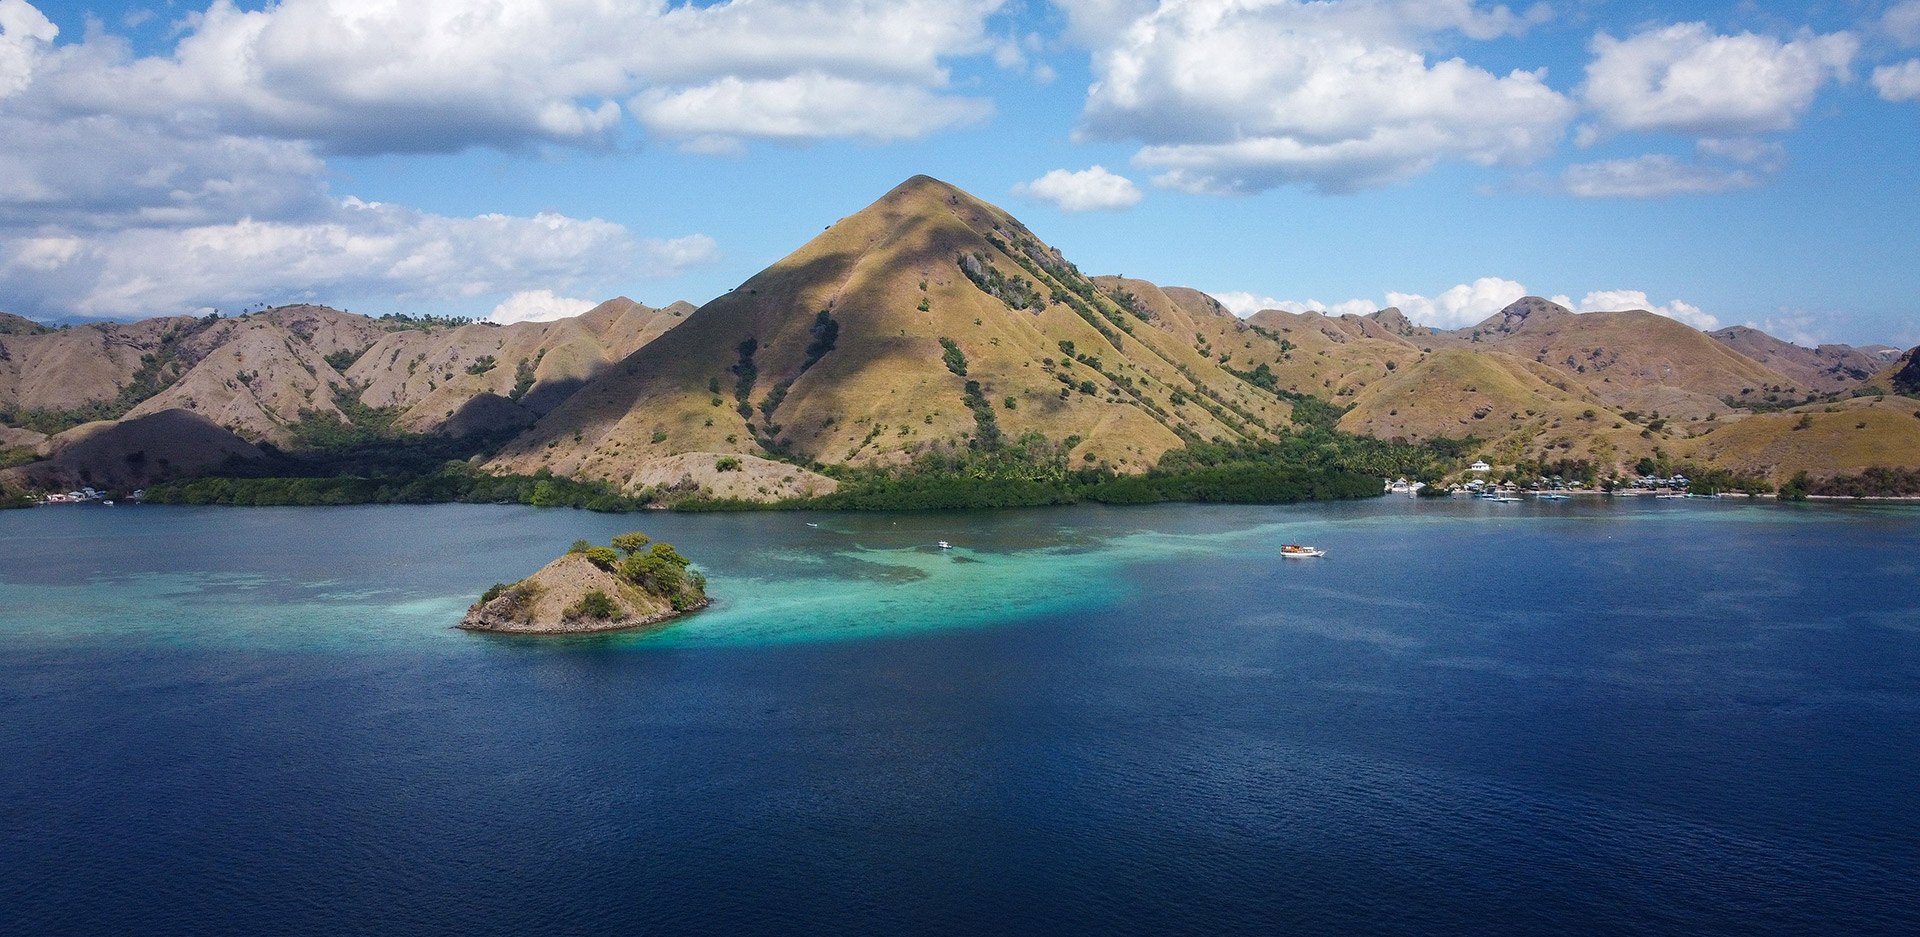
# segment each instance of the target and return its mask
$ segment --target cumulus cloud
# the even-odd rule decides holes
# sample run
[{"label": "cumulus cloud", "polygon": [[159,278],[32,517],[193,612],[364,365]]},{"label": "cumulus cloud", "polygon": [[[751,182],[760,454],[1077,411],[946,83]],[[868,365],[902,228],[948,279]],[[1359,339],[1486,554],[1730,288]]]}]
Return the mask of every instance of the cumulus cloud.
[{"label": "cumulus cloud", "polygon": [[1882,66],[1875,69],[1870,82],[1884,100],[1895,102],[1920,99],[1920,59],[1911,59],[1905,62],[1889,66]]},{"label": "cumulus cloud", "polygon": [[1130,179],[1111,172],[1098,164],[1086,170],[1076,171],[1056,169],[1031,182],[1016,185],[1013,191],[1054,205],[1068,212],[1126,209],[1142,200],[1142,192]]},{"label": "cumulus cloud", "polygon": [[[775,83],[799,70],[843,85],[909,88],[929,112],[948,105],[942,57],[966,46],[995,0],[932,0],[906,4],[769,2],[713,6],[607,5],[585,0],[500,0],[486,17],[453,0],[390,4],[358,0],[288,0],[249,12],[223,0],[181,21],[170,51],[143,58],[95,22],[81,41],[55,46],[58,30],[26,0],[0,0],[0,195],[0,288],[12,308],[45,316],[125,316],[237,307],[258,300],[366,298],[471,303],[510,293],[605,283],[622,276],[669,277],[719,256],[711,237],[639,238],[617,223],[559,215],[450,217],[329,194],[323,153],[428,150],[552,140],[593,143],[622,118],[615,96],[683,83],[716,83],[735,71]],[[777,134],[863,135],[859,126],[827,120],[818,108],[794,116]],[[931,130],[939,121],[923,117],[902,135]],[[765,127],[733,126],[735,133],[762,133]]]},{"label": "cumulus cloud", "polygon": [[1749,169],[1729,169],[1682,160],[1665,154],[1651,154],[1632,158],[1575,164],[1564,170],[1559,183],[1567,193],[1580,198],[1656,198],[1677,195],[1719,193],[1751,188],[1760,185],[1764,177]]},{"label": "cumulus cloud", "polygon": [[1792,129],[1810,107],[1818,90],[1832,80],[1845,80],[1860,43],[1851,33],[1809,34],[1790,41],[1750,33],[1717,35],[1703,23],[1681,23],[1640,32],[1622,40],[1600,33],[1591,42],[1592,59],[1579,93],[1588,107],[1599,114],[1601,125],[1584,131],[1581,138],[1589,142],[1606,130],[1667,131],[1706,136],[1741,135]]},{"label": "cumulus cloud", "polygon": [[325,165],[305,143],[220,134],[185,126],[157,128],[119,117],[101,116],[40,120],[0,112],[0,138],[9,141],[0,150],[0,226],[35,227],[53,225],[95,228],[126,225],[191,225],[230,220],[245,215],[278,219],[318,216],[332,208],[322,181]]},{"label": "cumulus cloud", "polygon": [[[850,87],[897,104],[907,87],[933,106],[895,136],[922,134],[978,115],[979,103],[940,94],[949,81],[946,59],[990,52],[986,21],[1003,0],[766,0],[712,4],[606,3],[601,0],[496,0],[481,14],[466,0],[284,0],[260,10],[244,10],[229,0],[216,0],[203,12],[188,17],[170,55],[134,57],[125,41],[103,34],[39,57],[32,84],[44,87],[45,104],[65,112],[165,120],[188,114],[226,133],[312,141],[329,152],[445,152],[477,145],[512,147],[545,141],[603,145],[621,122],[621,100],[670,101],[683,94],[718,107],[729,92],[742,100],[706,119],[709,126],[736,114],[743,123],[704,131],[751,136],[772,126],[776,137],[876,136],[875,122],[849,122],[844,104]],[[8,25],[0,77],[18,71],[14,23]],[[21,0],[0,0],[0,13],[32,9]]]},{"label": "cumulus cloud", "polygon": [[1440,329],[1452,329],[1474,324],[1490,316],[1528,294],[1526,288],[1518,282],[1495,277],[1483,277],[1470,284],[1457,285],[1431,298],[1422,295],[1392,292],[1387,293],[1388,304],[1399,308],[1410,321]]},{"label": "cumulus cloud", "polygon": [[1904,0],[1889,7],[1883,15],[1882,21],[1883,27],[1895,41],[1906,47],[1920,46],[1920,0]]},{"label": "cumulus cloud", "polygon": [[[1413,323],[1441,329],[1455,329],[1477,324],[1530,293],[1520,282],[1494,277],[1484,277],[1467,284],[1459,284],[1433,297],[1388,291],[1386,305],[1396,307]],[[1655,305],[1644,291],[1631,290],[1604,290],[1591,292],[1577,302],[1565,295],[1552,296],[1552,301],[1578,313],[1642,310],[1668,317],[1705,331],[1719,327],[1718,319],[1693,305],[1678,299]],[[1382,307],[1368,300],[1356,299],[1328,306],[1317,301],[1289,301],[1243,291],[1229,291],[1209,294],[1242,318],[1264,309],[1278,309],[1295,313],[1311,311],[1334,315],[1371,313]]]},{"label": "cumulus cloud", "polygon": [[559,296],[547,289],[516,292],[500,303],[486,319],[503,325],[521,322],[543,322],[572,317],[585,313],[597,305],[593,300]]},{"label": "cumulus cloud", "polygon": [[[1125,29],[1083,29],[1098,42],[1092,61],[1097,80],[1089,89],[1078,134],[1085,137],[1141,140],[1134,164],[1162,171],[1155,183],[1193,192],[1250,192],[1296,183],[1331,192],[1346,192],[1412,178],[1446,157],[1488,165],[1528,162],[1552,150],[1572,117],[1573,104],[1545,83],[1543,71],[1515,71],[1501,77],[1456,57],[1429,65],[1421,49],[1437,33],[1454,31],[1476,39],[1521,31],[1530,22],[1501,7],[1488,10],[1466,0],[1351,0],[1307,4],[1293,0],[1169,0],[1131,20]],[[1077,24],[1087,17],[1069,12]]]},{"label": "cumulus cloud", "polygon": [[1379,306],[1370,300],[1354,299],[1330,305],[1311,299],[1303,301],[1284,300],[1243,291],[1227,291],[1209,293],[1230,311],[1243,318],[1268,309],[1275,309],[1291,313],[1316,312],[1335,316],[1350,314],[1364,315],[1377,311]]},{"label": "cumulus cloud", "polygon": [[35,64],[58,34],[58,28],[37,9],[22,0],[0,0],[0,100],[22,91],[30,83]]},{"label": "cumulus cloud", "polygon": [[1680,300],[1673,300],[1663,304],[1654,304],[1645,292],[1633,290],[1606,290],[1590,292],[1576,304],[1569,296],[1559,295],[1552,298],[1554,302],[1580,313],[1638,310],[1647,311],[1679,321],[1702,331],[1709,331],[1719,327],[1719,320],[1698,307]]},{"label": "cumulus cloud", "polygon": [[93,234],[12,238],[0,244],[0,276],[25,310],[89,316],[152,315],[212,307],[236,307],[265,298],[285,300],[372,296],[422,301],[469,299],[571,283],[589,284],[635,267],[663,276],[713,256],[713,242],[700,234],[672,241],[636,241],[624,226],[597,219],[578,219],[551,213],[523,217],[494,214],[457,218],[349,198],[336,204],[325,219],[307,222],[242,220],[178,228],[129,228]]},{"label": "cumulus cloud", "polygon": [[732,75],[698,87],[678,90],[652,89],[634,98],[629,105],[637,120],[656,133],[682,140],[690,150],[705,152],[730,152],[739,150],[741,137],[793,141],[829,136],[882,142],[920,137],[941,128],[984,120],[994,110],[989,100],[936,94],[917,86],[854,81],[815,72],[769,80],[745,80]]}]

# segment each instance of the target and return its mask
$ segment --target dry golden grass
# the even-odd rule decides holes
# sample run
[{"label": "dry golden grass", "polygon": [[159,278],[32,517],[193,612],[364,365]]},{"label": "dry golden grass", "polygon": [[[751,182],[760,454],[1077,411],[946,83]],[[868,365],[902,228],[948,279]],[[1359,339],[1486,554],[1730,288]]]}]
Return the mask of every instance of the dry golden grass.
[{"label": "dry golden grass", "polygon": [[[798,458],[829,463],[895,463],[933,446],[964,446],[977,426],[964,398],[966,382],[977,381],[1005,436],[1040,433],[1055,441],[1080,437],[1074,456],[1128,471],[1143,471],[1187,432],[1202,438],[1260,436],[1287,424],[1285,404],[1236,380],[1193,349],[1191,341],[1131,318],[1132,334],[1110,341],[1062,302],[1017,311],[973,285],[956,263],[961,255],[984,255],[1005,276],[1038,281],[1041,296],[1068,285],[1024,268],[994,241],[1017,253],[1023,240],[1047,250],[1024,226],[1000,210],[937,180],[916,176],[693,315],[582,390],[507,448],[493,464],[511,471],[551,470],[634,485],[637,467],[682,452],[755,454],[763,437],[775,440]],[[834,349],[802,372],[817,313],[825,309],[839,326]],[[738,414],[735,387],[740,344],[755,341],[751,414]],[[948,371],[940,338],[953,340],[967,358],[965,378]],[[1100,370],[1064,359],[1061,340],[1100,362]],[[788,389],[769,415],[761,406],[781,383]],[[1173,311],[1178,304],[1160,294],[1155,300]],[[1078,391],[1085,380],[1097,393]]]},{"label": "dry golden grass", "polygon": [[1857,398],[1837,405],[1812,405],[1788,411],[1754,415],[1718,428],[1679,447],[1680,454],[1732,469],[1765,475],[1778,481],[1804,470],[1816,476],[1855,471],[1873,466],[1920,467],[1920,400],[1890,396]]},{"label": "dry golden grass", "polygon": [[1424,439],[1475,437],[1485,442],[1483,453],[1496,464],[1509,464],[1522,458],[1588,458],[1608,467],[1636,459],[1668,439],[1659,432],[1643,438],[1642,428],[1606,406],[1596,395],[1575,386],[1567,389],[1548,382],[1559,374],[1550,368],[1505,354],[1459,349],[1442,349],[1380,379],[1361,392],[1339,426],[1343,430],[1386,438]]}]

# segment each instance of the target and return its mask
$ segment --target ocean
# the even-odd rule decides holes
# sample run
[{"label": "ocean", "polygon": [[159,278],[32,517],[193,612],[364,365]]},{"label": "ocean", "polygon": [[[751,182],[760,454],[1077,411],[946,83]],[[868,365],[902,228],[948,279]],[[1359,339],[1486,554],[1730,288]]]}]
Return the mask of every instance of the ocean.
[{"label": "ocean", "polygon": [[[1343,504],[1065,508],[941,514],[598,514],[504,506],[291,508],[49,507],[0,515],[0,934],[954,934],[1139,935],[1915,934],[1920,923],[1920,507],[1619,499],[1509,505],[1389,498]],[[600,543],[635,528],[674,545],[709,576],[714,608],[647,633],[561,638],[480,636],[451,628],[482,589],[529,574],[582,536]],[[1321,559],[1281,559],[1282,542],[1324,547]]]}]

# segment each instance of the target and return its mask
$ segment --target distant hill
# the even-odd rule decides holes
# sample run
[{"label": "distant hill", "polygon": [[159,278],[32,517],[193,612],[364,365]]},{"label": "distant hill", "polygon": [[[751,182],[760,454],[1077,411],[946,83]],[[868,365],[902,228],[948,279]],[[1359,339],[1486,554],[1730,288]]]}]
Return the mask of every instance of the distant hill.
[{"label": "distant hill", "polygon": [[48,327],[32,320],[8,313],[0,312],[0,335],[38,335],[52,330]]},{"label": "distant hill", "polygon": [[1648,454],[1664,437],[1642,436],[1643,428],[1608,407],[1597,395],[1565,380],[1555,369],[1504,353],[1443,348],[1371,384],[1356,397],[1355,405],[1340,421],[1340,429],[1386,438],[1429,439],[1438,436],[1458,438],[1470,435],[1486,442],[1485,453],[1498,464],[1512,464],[1524,457],[1542,460],[1587,459],[1607,467]]},{"label": "distant hill", "polygon": [[1920,346],[1898,355],[1892,362],[1866,380],[1866,385],[1886,388],[1897,394],[1912,397],[1920,397]]},{"label": "distant hill", "polygon": [[1640,310],[1576,314],[1541,297],[1525,297],[1473,327],[1430,336],[1437,344],[1459,348],[1489,348],[1551,366],[1613,408],[1688,420],[1729,414],[1735,407],[1724,401],[1732,397],[1736,404],[1803,397],[1807,387],[1744,356],[1681,322]]},{"label": "distant hill", "polygon": [[1811,349],[1780,340],[1750,326],[1732,326],[1706,334],[1741,354],[1794,380],[1800,385],[1822,393],[1840,392],[1862,385],[1899,355],[1899,350],[1886,346],[1870,346],[1859,348],[1843,344],[1823,344]]},{"label": "distant hill", "polygon": [[[248,440],[295,446],[297,426],[310,418],[352,423],[361,408],[396,411],[395,426],[422,432],[491,430],[527,425],[609,365],[678,323],[693,308],[684,302],[659,311],[620,297],[572,319],[497,327],[429,319],[374,319],[321,306],[294,305],[232,318],[156,318],[128,324],[102,323],[59,329],[17,330],[0,339],[0,414],[11,425],[55,431],[94,420],[138,417],[175,409],[194,411]],[[500,399],[475,409],[468,405],[488,393]]]},{"label": "distant hill", "polygon": [[153,480],[266,457],[274,471],[305,465],[298,452],[367,444],[399,450],[342,460],[331,470],[380,475],[474,458],[490,472],[530,475],[542,470],[634,494],[649,488],[751,501],[834,492],[837,483],[813,469],[899,466],[929,454],[993,450],[995,441],[1038,440],[1073,466],[1144,473],[1171,451],[1201,443],[1266,444],[1308,426],[1415,443],[1474,436],[1473,451],[1503,469],[1575,462],[1604,476],[1651,456],[1688,459],[1772,478],[1920,464],[1920,402],[1879,392],[1920,395],[1920,359],[1883,346],[1802,348],[1742,326],[1707,334],[1644,310],[1580,313],[1531,295],[1462,330],[1418,327],[1393,307],[1364,315],[1264,310],[1243,321],[1201,291],[1116,276],[1089,276],[1005,211],[937,179],[915,176],[712,302],[655,309],[618,297],[572,319],[502,326],[431,318],[369,317],[303,304],[226,319],[177,317],[53,329],[0,313],[0,461],[12,478]]}]

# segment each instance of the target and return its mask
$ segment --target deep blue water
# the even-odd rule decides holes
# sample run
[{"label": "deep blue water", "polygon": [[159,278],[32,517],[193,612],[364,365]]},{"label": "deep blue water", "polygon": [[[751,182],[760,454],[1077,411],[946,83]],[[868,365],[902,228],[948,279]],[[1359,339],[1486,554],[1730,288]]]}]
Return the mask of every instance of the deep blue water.
[{"label": "deep blue water", "polygon": [[[233,509],[67,507],[0,513],[0,934],[1914,934],[1920,926],[1920,516],[1916,508],[1652,502],[1498,505],[1390,500],[1338,506],[1087,508],[953,515],[606,515],[500,507]],[[579,536],[602,541],[634,526],[677,545],[709,574],[717,608],[648,635],[549,640],[474,636],[448,628],[485,585],[527,574]],[[1324,560],[1279,560],[1282,541],[1329,547]]]}]

